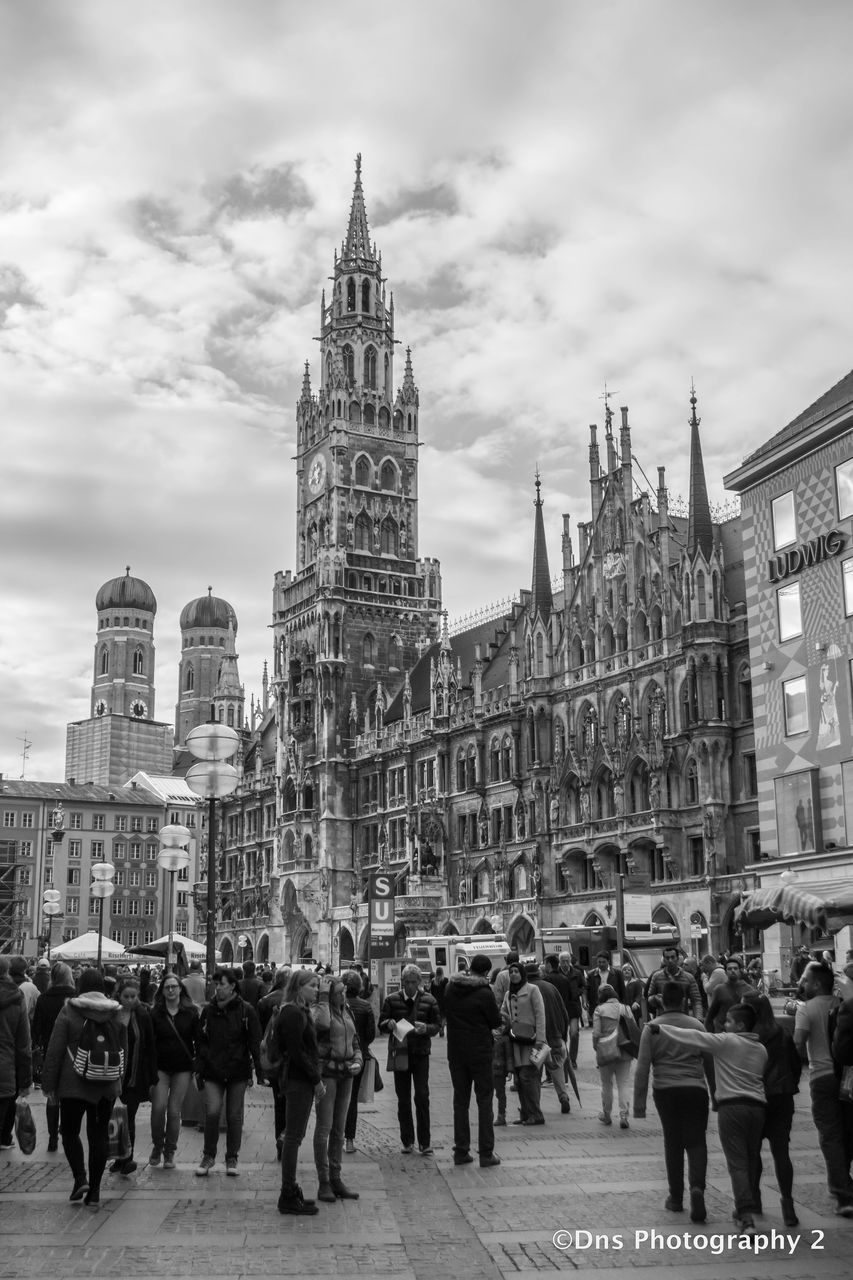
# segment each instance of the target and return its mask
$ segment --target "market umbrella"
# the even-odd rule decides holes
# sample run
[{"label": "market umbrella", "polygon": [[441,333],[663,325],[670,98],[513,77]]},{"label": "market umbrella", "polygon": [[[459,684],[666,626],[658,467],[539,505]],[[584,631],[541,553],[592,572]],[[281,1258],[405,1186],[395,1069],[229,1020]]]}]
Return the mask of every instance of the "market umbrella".
[{"label": "market umbrella", "polygon": [[[74,961],[97,958],[99,937],[97,931],[90,931],[77,937],[52,948],[51,955],[53,960]],[[102,935],[101,940],[101,957],[112,960],[125,956],[125,947]]]},{"label": "market umbrella", "polygon": [[845,925],[853,925],[853,882],[836,880],[810,883],[798,881],[786,884],[778,883],[761,888],[745,896],[735,913],[735,924],[764,928],[778,923],[799,924],[828,933],[836,932]]}]

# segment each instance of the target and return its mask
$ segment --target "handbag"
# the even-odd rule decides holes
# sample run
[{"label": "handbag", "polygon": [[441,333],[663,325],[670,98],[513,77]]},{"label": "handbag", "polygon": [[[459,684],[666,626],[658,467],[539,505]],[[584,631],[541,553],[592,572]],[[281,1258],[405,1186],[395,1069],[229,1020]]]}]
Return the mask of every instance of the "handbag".
[{"label": "handbag", "polygon": [[357,1084],[359,1104],[369,1105],[374,1099],[374,1071],[371,1065],[372,1059],[365,1064]]},{"label": "handbag", "polygon": [[19,1148],[24,1155],[32,1154],[36,1145],[36,1127],[29,1103],[24,1099],[20,1099],[16,1102],[15,1119],[15,1135]]},{"label": "handbag", "polygon": [[384,1089],[384,1082],[382,1078],[379,1062],[372,1055],[368,1055],[373,1065],[374,1075],[374,1093],[378,1093]]},{"label": "handbag", "polygon": [[540,1048],[532,1050],[530,1057],[531,1064],[536,1067],[540,1067],[550,1061],[550,1049],[548,1045],[542,1045]]},{"label": "handbag", "polygon": [[618,1040],[619,1030],[615,1027],[614,1030],[600,1037],[596,1046],[596,1057],[597,1065],[606,1064],[620,1060],[620,1050]]},{"label": "handbag", "polygon": [[409,1056],[407,1047],[403,1044],[398,1043],[393,1035],[389,1036],[388,1057],[386,1070],[393,1072],[402,1071],[407,1071],[409,1068]]},{"label": "handbag", "polygon": [[618,1029],[618,1047],[630,1057],[636,1059],[639,1053],[640,1029],[635,1020],[622,1013],[619,1018]]},{"label": "handbag", "polygon": [[108,1160],[128,1159],[131,1154],[127,1107],[124,1103],[116,1102],[113,1108],[108,1125]]}]

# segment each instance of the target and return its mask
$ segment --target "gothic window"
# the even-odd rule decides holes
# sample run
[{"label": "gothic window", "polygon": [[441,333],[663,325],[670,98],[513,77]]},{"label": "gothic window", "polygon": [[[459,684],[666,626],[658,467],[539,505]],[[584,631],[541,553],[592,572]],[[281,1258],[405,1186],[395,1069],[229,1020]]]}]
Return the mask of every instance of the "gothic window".
[{"label": "gothic window", "polygon": [[717,618],[721,617],[719,581],[719,576],[715,570],[712,575],[712,600],[713,616]]},{"label": "gothic window", "polygon": [[345,379],[350,382],[354,382],[354,355],[353,348],[347,343],[342,350],[342,359]]},{"label": "gothic window", "polygon": [[407,413],[407,430],[411,432],[413,427],[412,413]]},{"label": "gothic window", "polygon": [[371,468],[367,459],[362,455],[357,458],[355,466],[355,482],[357,486],[366,487],[370,487],[370,478]]},{"label": "gothic window", "polygon": [[349,421],[358,425],[361,421],[361,407],[357,400],[350,403],[349,410]]},{"label": "gothic window", "polygon": [[584,656],[582,643],[579,635],[575,634],[572,638],[571,645],[571,654],[570,663],[572,668],[576,670],[582,666],[584,661]]},{"label": "gothic window", "polygon": [[701,620],[705,619],[706,615],[705,580],[705,575],[701,570],[697,572],[696,581],[697,616]]},{"label": "gothic window", "polygon": [[138,648],[134,651],[133,662],[133,675],[142,675],[144,671],[144,661],[142,649]]},{"label": "gothic window", "polygon": [[376,350],[372,345],[366,348],[364,355],[364,386],[369,389],[376,389]]},{"label": "gothic window", "polygon": [[390,371],[390,362],[387,352],[384,357],[384,380],[385,394],[390,400],[392,390],[391,386]]},{"label": "gothic window", "polygon": [[403,416],[401,410],[395,410],[393,417],[393,426],[395,431],[401,432],[403,428]]},{"label": "gothic window", "polygon": [[350,278],[347,283],[347,312],[354,312],[356,308],[356,288],[354,279]]},{"label": "gothic window", "polygon": [[392,635],[389,645],[389,667],[392,669],[399,669],[402,663],[402,649],[400,640],[398,636]]},{"label": "gothic window", "polygon": [[748,665],[743,665],[740,669],[738,676],[739,694],[739,701],[741,718],[751,720],[753,716],[753,708],[752,693],[750,669]]},{"label": "gothic window", "polygon": [[366,280],[362,282],[361,295],[361,310],[366,313],[370,312],[370,282]]},{"label": "gothic window", "polygon": [[355,550],[369,553],[372,549],[372,523],[366,513],[361,512],[355,521],[354,530],[354,542]]},{"label": "gothic window", "polygon": [[502,742],[502,778],[509,779],[512,774],[512,742],[509,735],[505,735]]},{"label": "gothic window", "polygon": [[542,633],[537,633],[535,645],[535,658],[536,668],[535,673],[538,677],[544,675],[544,643]]},{"label": "gothic window", "polygon": [[194,670],[190,665],[186,669],[185,683],[184,687],[186,692],[192,692],[194,689]]},{"label": "gothic window", "polygon": [[696,761],[692,759],[688,763],[685,773],[686,803],[690,805],[698,804],[698,773]]},{"label": "gothic window", "polygon": [[490,781],[496,781],[500,780],[500,757],[499,746],[497,738],[493,738],[490,744]]},{"label": "gothic window", "polygon": [[375,642],[373,636],[368,632],[363,639],[363,665],[373,665],[375,658]]},{"label": "gothic window", "polygon": [[[332,356],[330,351],[326,358],[326,385],[330,387],[332,380]],[[331,406],[327,404],[327,412]]]},{"label": "gothic window", "polygon": [[390,415],[388,409],[384,405],[380,407],[379,414],[379,425],[384,430],[388,430],[390,426]]},{"label": "gothic window", "polygon": [[385,490],[397,491],[397,469],[390,460],[386,460],[382,467],[381,474],[381,488]]},{"label": "gothic window", "polygon": [[233,706],[229,706],[227,712],[227,723],[229,727],[233,728],[234,726],[235,715]]},{"label": "gothic window", "polygon": [[477,765],[477,755],[475,745],[469,745],[466,761],[466,785],[468,789],[472,789],[476,785]]},{"label": "gothic window", "polygon": [[375,410],[373,405],[368,403],[364,407],[363,416],[363,420],[366,425],[375,425]]},{"label": "gothic window", "polygon": [[588,756],[595,752],[598,740],[598,720],[594,709],[590,707],[585,713],[582,724],[582,738],[583,750]]},{"label": "gothic window", "polygon": [[382,523],[381,528],[381,552],[387,554],[396,556],[398,552],[398,535],[396,523],[389,515]]},{"label": "gothic window", "polygon": [[100,674],[103,675],[107,674],[109,670],[109,655],[108,650],[105,646],[101,651],[100,666]]},{"label": "gothic window", "polygon": [[457,754],[457,790],[461,792],[466,789],[466,763],[464,754],[461,747]]}]

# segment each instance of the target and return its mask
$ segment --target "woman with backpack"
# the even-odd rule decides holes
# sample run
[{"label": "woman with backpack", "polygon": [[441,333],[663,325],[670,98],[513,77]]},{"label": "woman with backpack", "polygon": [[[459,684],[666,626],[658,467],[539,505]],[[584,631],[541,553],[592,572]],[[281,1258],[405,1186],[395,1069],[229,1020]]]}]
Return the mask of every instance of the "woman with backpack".
[{"label": "woman with backpack", "polygon": [[215,1163],[218,1144],[220,1114],[224,1103],[226,1107],[226,1175],[239,1176],[238,1161],[242,1138],[244,1097],[252,1082],[253,1067],[259,1082],[265,1078],[259,1055],[261,1035],[257,1011],[238,994],[239,972],[232,968],[219,968],[214,973],[214,998],[202,1009],[196,1047],[196,1070],[203,1084],[205,1103],[204,1151],[199,1166],[195,1169],[196,1176],[207,1176]]},{"label": "woman with backpack", "polygon": [[181,1112],[194,1068],[199,1017],[198,1009],[174,972],[166,972],[156,994],[151,1015],[155,1054],[156,1078],[151,1099],[151,1125],[152,1149],[148,1164],[158,1168],[162,1157],[164,1170],[175,1169],[175,1155],[181,1128]]},{"label": "woman with backpack", "polygon": [[[80,975],[80,995],[67,1000],[57,1017],[48,1045],[42,1072],[42,1088],[49,1101],[58,1100],[63,1148],[74,1179],[70,1200],[99,1208],[101,1182],[107,1161],[109,1123],[115,1100],[119,1095],[127,1052],[127,1033],[119,1018],[121,1005],[104,994],[104,978],[97,969],[89,968]],[[89,1160],[88,1177],[80,1133],[84,1115],[86,1119]]]},{"label": "woman with backpack", "polygon": [[318,998],[320,983],[318,975],[311,970],[297,969],[291,973],[275,1026],[276,1045],[280,1062],[279,1085],[285,1096],[286,1124],[282,1153],[282,1183],[277,1207],[281,1214],[316,1215],[318,1211],[315,1200],[306,1200],[296,1180],[299,1149],[304,1138],[314,1102],[324,1097],[325,1092],[320,1063],[318,1042],[312,1012]]},{"label": "woman with backpack", "polygon": [[621,1129],[629,1129],[630,1091],[630,1075],[631,1061],[636,1055],[636,1050],[619,1047],[620,1018],[625,1017],[626,1022],[636,1023],[629,1007],[619,1001],[616,990],[607,983],[599,988],[597,1003],[594,1010],[592,1041],[600,1076],[602,1108],[598,1118],[602,1124],[611,1125],[614,1081],[617,1089]]},{"label": "woman with backpack", "polygon": [[120,1098],[127,1108],[130,1155],[114,1160],[110,1167],[110,1172],[130,1176],[138,1167],[133,1158],[136,1132],[136,1114],[141,1103],[149,1101],[150,1091],[157,1078],[156,1057],[153,1031],[149,1008],[140,1001],[140,983],[135,976],[127,975],[119,981],[116,995],[121,1007],[120,1019],[127,1029],[128,1047]]}]

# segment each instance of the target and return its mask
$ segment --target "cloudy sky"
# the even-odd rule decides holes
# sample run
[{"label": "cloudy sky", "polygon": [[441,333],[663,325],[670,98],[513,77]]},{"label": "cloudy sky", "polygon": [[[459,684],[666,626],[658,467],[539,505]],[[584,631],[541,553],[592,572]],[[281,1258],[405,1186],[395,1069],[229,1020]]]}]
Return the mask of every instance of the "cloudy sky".
[{"label": "cloudy sky", "polygon": [[88,715],[98,586],[130,566],[157,594],[157,719],[174,717],[181,606],[211,586],[238,611],[241,678],[259,693],[275,569],[294,567],[294,410],[305,358],[314,359],[320,294],[346,226],[356,153],[361,151],[368,217],[396,303],[396,336],[411,347],[421,403],[420,549],[442,560],[445,602],[452,617],[529,585],[534,464],[541,467],[552,570],[558,569],[561,513],[585,520],[588,424],[602,421],[604,382],[630,411],[635,456],[651,479],[663,463],[672,495],[685,492],[689,381],[696,379],[711,500],[723,502],[722,475],[853,366],[849,314],[853,9],[839,3],[531,0],[434,0],[375,6],[266,0],[153,0],[143,5],[101,0],[0,0],[0,400],[4,479],[0,518],[0,771],[20,777],[24,734],[31,742],[27,778],[62,778],[66,722]]}]

